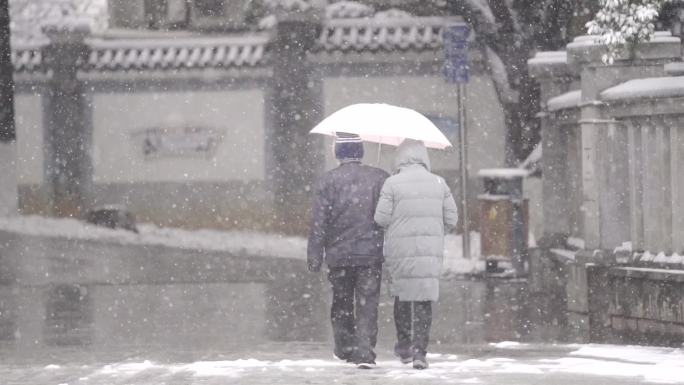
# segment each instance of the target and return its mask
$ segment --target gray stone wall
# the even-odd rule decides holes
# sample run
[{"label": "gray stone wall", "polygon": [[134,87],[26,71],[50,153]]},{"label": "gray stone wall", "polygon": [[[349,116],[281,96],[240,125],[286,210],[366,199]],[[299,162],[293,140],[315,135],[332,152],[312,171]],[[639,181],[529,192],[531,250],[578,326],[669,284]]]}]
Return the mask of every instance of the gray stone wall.
[{"label": "gray stone wall", "polygon": [[0,216],[17,215],[18,200],[18,190],[16,170],[17,169],[16,158],[16,141],[5,142],[0,141],[0,175],[2,175],[0,182]]}]

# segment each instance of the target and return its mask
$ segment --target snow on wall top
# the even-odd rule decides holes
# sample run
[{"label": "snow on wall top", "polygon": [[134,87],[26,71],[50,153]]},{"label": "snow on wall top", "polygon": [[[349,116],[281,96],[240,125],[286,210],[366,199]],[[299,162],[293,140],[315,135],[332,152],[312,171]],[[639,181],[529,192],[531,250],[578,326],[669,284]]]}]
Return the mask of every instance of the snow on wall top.
[{"label": "snow on wall top", "polygon": [[581,90],[573,90],[552,98],[547,101],[547,110],[551,112],[570,108],[574,108],[578,107],[581,101]]},{"label": "snow on wall top", "polygon": [[678,76],[674,77],[670,77],[648,78],[631,80],[611,88],[604,90],[600,95],[602,100],[609,101],[624,100],[642,98],[661,98],[684,97],[684,76]]},{"label": "snow on wall top", "polygon": [[528,60],[528,65],[533,65],[556,64],[567,64],[567,51],[543,51],[537,53],[534,57]]}]

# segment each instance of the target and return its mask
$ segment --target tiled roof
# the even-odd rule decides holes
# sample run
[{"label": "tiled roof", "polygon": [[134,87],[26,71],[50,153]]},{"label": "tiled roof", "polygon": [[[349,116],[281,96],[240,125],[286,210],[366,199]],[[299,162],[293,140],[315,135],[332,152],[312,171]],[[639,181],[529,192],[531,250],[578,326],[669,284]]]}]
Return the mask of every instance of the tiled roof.
[{"label": "tiled roof", "polygon": [[11,53],[11,58],[16,72],[20,73],[35,72],[43,72],[46,70],[43,66],[42,53],[41,46],[37,45],[25,45],[20,47],[13,49]]},{"label": "tiled roof", "polygon": [[404,50],[432,50],[442,46],[442,30],[445,24],[445,18],[429,17],[401,17],[399,18],[386,18],[335,19],[326,21],[318,41],[318,49],[322,51],[374,51],[383,50],[387,51]]},{"label": "tiled roof", "polygon": [[[220,37],[203,36],[178,38],[174,37],[119,38],[111,39],[91,38],[86,41],[91,47],[91,54],[78,66],[85,71],[114,71],[203,68],[250,67],[268,65],[268,47],[271,34],[265,33]],[[442,30],[449,20],[439,17],[416,17],[401,13],[377,13],[374,17],[331,19],[325,21],[315,48],[317,52],[429,51],[439,49],[442,45]],[[44,71],[42,60],[41,47],[46,41],[14,45],[13,62],[17,72]]]},{"label": "tiled roof", "polygon": [[164,69],[214,68],[219,67],[252,67],[265,64],[267,58],[265,50],[269,39],[265,34],[244,37],[200,38],[172,39],[106,40],[94,40],[90,42],[92,49],[91,53],[86,63],[82,64],[82,68],[87,71],[147,70]]}]

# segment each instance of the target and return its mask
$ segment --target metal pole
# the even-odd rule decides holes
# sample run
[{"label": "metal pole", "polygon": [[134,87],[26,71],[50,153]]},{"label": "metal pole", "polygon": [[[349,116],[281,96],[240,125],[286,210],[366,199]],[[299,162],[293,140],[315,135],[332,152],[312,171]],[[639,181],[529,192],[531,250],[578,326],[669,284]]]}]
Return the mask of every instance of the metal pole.
[{"label": "metal pole", "polygon": [[383,143],[378,143],[378,152],[377,156],[376,165],[378,167],[380,167],[381,153],[381,144]]},{"label": "metal pole", "polygon": [[466,116],[465,106],[466,96],[464,83],[459,83],[457,88],[458,110],[459,133],[460,153],[460,179],[461,201],[461,210],[463,229],[462,243],[463,247],[463,257],[467,259],[471,259],[470,247],[468,211],[467,202],[467,181],[468,176],[467,161],[468,157],[467,152],[467,139]]}]

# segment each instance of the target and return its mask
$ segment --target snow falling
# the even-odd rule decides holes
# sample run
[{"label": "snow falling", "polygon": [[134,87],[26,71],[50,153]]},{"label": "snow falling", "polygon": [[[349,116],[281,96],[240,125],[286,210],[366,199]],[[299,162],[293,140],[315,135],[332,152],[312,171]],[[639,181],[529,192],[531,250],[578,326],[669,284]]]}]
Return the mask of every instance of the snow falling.
[{"label": "snow falling", "polygon": [[0,0],[0,381],[1,385],[196,384],[577,384],[684,384],[684,130],[683,0],[124,0]]}]

